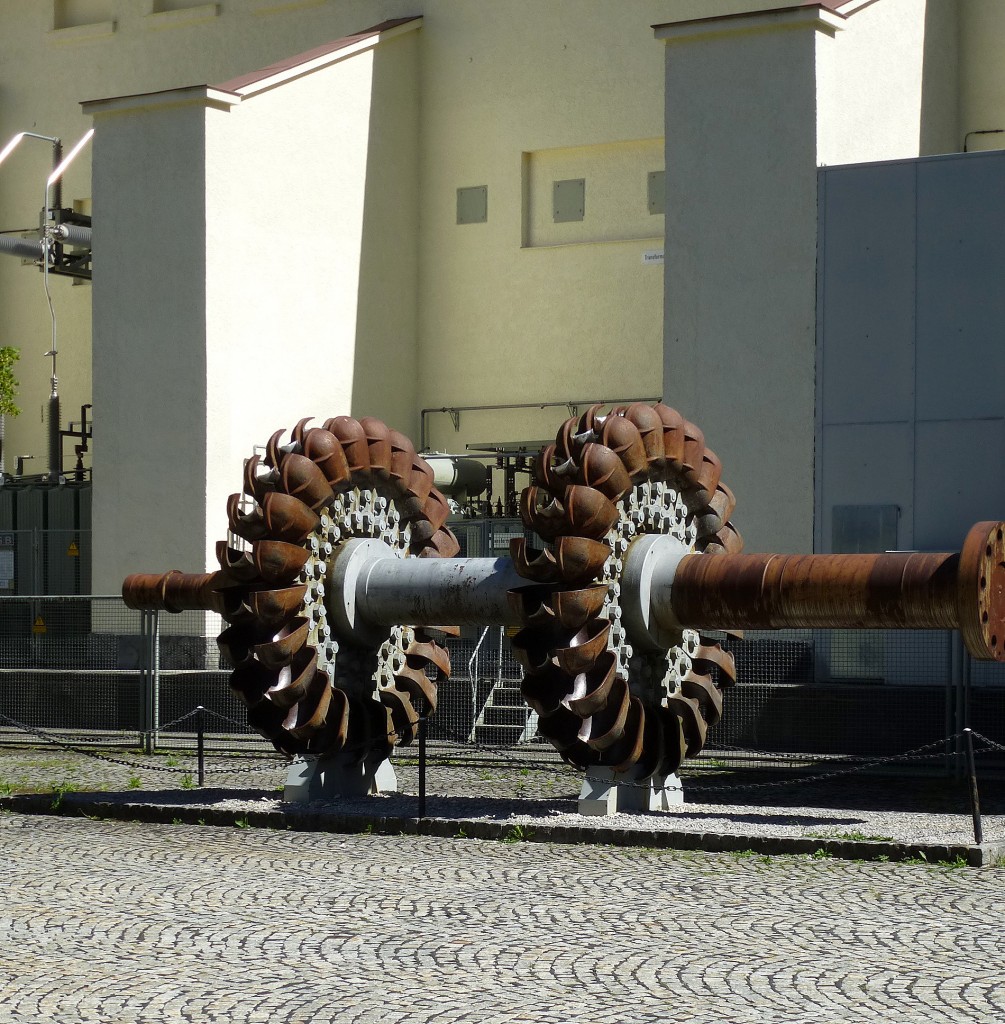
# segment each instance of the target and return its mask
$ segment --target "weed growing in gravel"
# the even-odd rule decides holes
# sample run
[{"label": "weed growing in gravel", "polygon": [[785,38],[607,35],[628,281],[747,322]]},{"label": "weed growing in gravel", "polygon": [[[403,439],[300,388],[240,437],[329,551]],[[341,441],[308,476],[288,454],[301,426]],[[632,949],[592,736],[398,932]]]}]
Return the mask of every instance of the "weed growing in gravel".
[{"label": "weed growing in gravel", "polygon": [[131,790],[139,789],[141,786],[141,780],[139,776],[135,775],[131,775],[128,780],[127,787]]},{"label": "weed growing in gravel", "polygon": [[177,767],[179,763],[178,758],[174,755],[170,755],[166,757],[164,764],[167,767]]},{"label": "weed growing in gravel", "polygon": [[6,780],[0,780],[0,796],[10,796],[13,792],[13,785]]},{"label": "weed growing in gravel", "polygon": [[180,783],[180,787],[183,789],[188,790],[193,789],[195,784],[191,773],[186,773],[181,776]]},{"label": "weed growing in gravel", "polygon": [[248,830],[252,827],[246,815],[245,817],[241,818],[235,820],[234,825],[237,828],[244,830]]},{"label": "weed growing in gravel", "polygon": [[528,841],[530,837],[530,832],[522,826],[518,824],[514,824],[502,838],[501,842],[508,843],[515,843]]},{"label": "weed growing in gravel", "polygon": [[61,806],[64,797],[66,793],[75,791],[77,787],[72,782],[64,781],[52,786],[53,799],[51,806],[54,811]]},{"label": "weed growing in gravel", "polygon": [[833,858],[833,853],[823,848],[819,848],[810,855],[813,859],[819,860]]},{"label": "weed growing in gravel", "polygon": [[813,832],[808,834],[814,838],[869,842],[893,842],[892,836],[872,835],[856,831],[835,833]]},{"label": "weed growing in gravel", "polygon": [[177,818],[179,817],[174,817],[172,820],[172,825],[180,825],[184,824],[182,820],[183,819]]},{"label": "weed growing in gravel", "polygon": [[463,828],[459,828],[457,832],[453,838],[464,839],[468,838],[467,834]]}]

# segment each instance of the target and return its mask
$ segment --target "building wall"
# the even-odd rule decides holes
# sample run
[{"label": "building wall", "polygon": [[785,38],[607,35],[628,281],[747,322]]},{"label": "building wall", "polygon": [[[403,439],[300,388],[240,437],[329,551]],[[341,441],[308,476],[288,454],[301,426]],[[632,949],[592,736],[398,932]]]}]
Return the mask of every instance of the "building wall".
[{"label": "building wall", "polygon": [[724,462],[723,478],[738,495],[736,521],[751,550],[808,551],[812,538],[812,467],[815,267],[815,29],[806,25],[776,30],[726,31],[668,41],[666,56],[667,199],[664,394],[704,430],[707,441]]},{"label": "building wall", "polygon": [[835,505],[893,505],[899,510],[896,546],[926,550],[957,550],[971,524],[1001,517],[1005,502],[1002,465],[1005,454],[1005,401],[998,386],[1005,368],[1000,337],[1005,305],[998,282],[1005,259],[1005,208],[1000,189],[1005,157],[1000,151],[821,170],[821,307],[818,368],[820,392],[818,547],[832,549]]},{"label": "building wall", "polygon": [[[203,568],[206,528],[205,478],[207,469],[206,366],[205,126],[204,99],[198,94],[150,109],[138,107],[103,117],[94,141],[95,201],[105,214],[95,220],[94,243],[102,253],[102,272],[94,276],[94,404],[105,411],[95,428],[93,513],[95,593],[117,593],[124,574],[158,566],[150,557],[171,557],[163,568]],[[151,241],[156,239],[156,258],[152,257]]]},{"label": "building wall", "polygon": [[951,146],[958,131],[955,73],[957,58],[956,8],[940,0],[881,0],[843,19],[809,8],[665,27],[657,33],[666,40],[667,254],[665,270],[664,391],[668,398],[697,394],[694,417],[721,458],[740,501],[736,519],[751,549],[808,550],[813,541],[817,266],[817,166],[909,156]]},{"label": "building wall", "polygon": [[930,0],[882,0],[852,15],[840,31],[817,35],[817,163],[821,165],[917,156],[921,151],[923,83],[925,69],[926,9]]},{"label": "building wall", "polygon": [[[959,68],[960,88],[960,137],[957,149],[962,149],[965,134],[972,132],[1005,129],[1005,64],[1002,60],[1002,40],[1005,36],[1005,6],[997,0],[960,0],[960,59]],[[1005,133],[975,136],[968,140],[968,151],[1005,148]]]},{"label": "building wall", "polygon": [[[267,0],[157,9],[125,0],[28,3],[0,0],[1,136],[33,123],[75,140],[89,125],[77,101],[219,82],[390,17],[423,13],[424,27],[409,50],[378,58],[383,68],[418,77],[416,88],[397,90],[394,71],[374,75],[359,276],[355,293],[340,268],[331,319],[355,324],[356,355],[332,362],[316,346],[281,358],[329,389],[324,414],[347,393],[355,414],[377,413],[417,436],[420,408],[659,396],[662,382],[662,283],[659,267],[642,255],[662,247],[663,217],[647,211],[646,175],[662,167],[663,56],[650,27],[673,11],[702,6],[655,0],[594,5],[586,19],[580,0],[511,0],[491,5],[442,0],[416,5],[399,0],[370,0],[285,4]],[[332,290],[332,260],[325,238],[344,210],[332,181],[318,181],[307,226],[296,201],[292,213],[255,209],[254,179],[242,152],[232,164],[222,134],[216,150],[210,132],[207,173],[208,286],[206,331],[222,345],[210,353],[210,418],[205,453],[224,493],[236,488],[247,435],[260,442],[288,419],[316,412],[313,403],[281,400],[276,379],[268,380],[268,402],[224,413],[218,395],[239,385],[245,396],[257,396],[273,362],[248,356],[239,336],[270,331],[277,345],[288,344],[293,299],[260,259],[242,259],[241,251],[289,247],[273,270],[284,282],[306,258],[314,263],[310,286]],[[23,360],[26,415],[9,426],[10,451],[44,453],[44,432],[37,416],[48,392],[47,326],[36,277],[9,259],[0,265],[0,304],[19,313],[0,326],[0,344],[34,332]],[[547,439],[566,413],[559,409],[463,413],[456,433],[447,415],[426,416],[431,445],[455,451],[474,441]],[[57,304],[77,303],[79,316],[61,315],[61,378],[65,409],[90,400],[89,286],[74,288],[57,281]],[[587,210],[581,225],[547,222],[554,175],[587,178]],[[39,203],[5,167],[0,175],[1,222],[35,217]],[[457,188],[487,185],[489,218],[484,224],[456,224]],[[279,126],[261,147],[276,163],[258,168],[274,179],[295,152]],[[67,197],[90,198],[90,154],[84,153],[68,179]],[[349,105],[333,101],[311,123],[323,138],[336,130]],[[95,391],[95,452],[118,415],[104,411]],[[159,243],[148,235],[131,257],[156,266]],[[96,276],[123,265],[124,256],[98,253]],[[45,92],[30,92],[39,65],[47,69]],[[258,435],[259,409],[272,409],[268,429]],[[211,110],[207,120],[238,122],[238,115]],[[172,321],[133,340],[170,334]],[[545,234],[527,231],[535,208]],[[106,204],[117,192],[110,181],[103,186]],[[265,307],[262,295],[284,295]],[[120,167],[104,165],[113,182]]]}]

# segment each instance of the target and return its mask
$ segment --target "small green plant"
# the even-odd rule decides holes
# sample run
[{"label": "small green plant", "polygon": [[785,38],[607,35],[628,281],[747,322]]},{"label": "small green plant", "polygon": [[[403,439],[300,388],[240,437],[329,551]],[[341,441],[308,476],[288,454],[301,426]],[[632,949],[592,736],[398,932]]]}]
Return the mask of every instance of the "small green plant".
[{"label": "small green plant", "polygon": [[174,817],[172,820],[172,825],[181,825],[185,823],[179,817]]},{"label": "small green plant", "polygon": [[521,825],[514,823],[502,838],[502,842],[512,844],[527,841],[530,837],[530,833]]},{"label": "small green plant", "polygon": [[141,780],[139,776],[135,775],[130,775],[127,785],[128,789],[133,790],[141,788]]},{"label": "small green plant", "polygon": [[893,842],[892,837],[888,836],[866,834],[859,831],[851,831],[838,833],[822,832],[814,832],[809,834],[815,838],[832,839],[861,842]]},{"label": "small green plant", "polygon": [[457,832],[455,833],[454,838],[463,839],[469,838],[468,837],[466,832],[463,828],[459,828]]},{"label": "small green plant", "polygon": [[739,858],[752,858],[757,856],[757,852],[752,849],[745,849],[747,850],[735,851],[734,853],[734,857]]},{"label": "small green plant", "polygon": [[166,767],[177,767],[179,763],[178,758],[174,755],[170,755],[166,757],[166,758],[164,763]]},{"label": "small green plant", "polygon": [[64,781],[52,786],[53,799],[51,805],[53,810],[58,809],[62,804],[64,796],[68,793],[76,790],[76,786],[68,781]]},{"label": "small green plant", "polygon": [[249,821],[247,816],[235,820],[234,824],[237,829],[247,830],[251,828],[251,825]]},{"label": "small green plant", "polygon": [[180,783],[180,787],[186,790],[190,790],[194,788],[195,784],[191,773],[185,773],[181,776]]},{"label": "small green plant", "polygon": [[0,780],[0,796],[8,796],[12,795],[14,787],[11,783],[5,780]]},{"label": "small green plant", "polygon": [[813,859],[819,860],[832,858],[834,854],[824,848],[819,848],[810,855]]}]

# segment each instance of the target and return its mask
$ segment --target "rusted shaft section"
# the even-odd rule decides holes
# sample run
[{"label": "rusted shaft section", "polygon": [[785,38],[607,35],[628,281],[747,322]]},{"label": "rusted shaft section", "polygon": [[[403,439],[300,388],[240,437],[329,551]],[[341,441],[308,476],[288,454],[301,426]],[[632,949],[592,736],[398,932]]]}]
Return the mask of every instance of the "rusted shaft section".
[{"label": "rusted shaft section", "polygon": [[1005,661],[1005,547],[1002,523],[985,522],[973,526],[960,553],[903,553],[836,555],[786,555],[756,554],[688,556],[679,561],[667,601],[654,601],[656,619],[692,627],[734,629],[821,628],[959,628],[974,656]]},{"label": "rusted shaft section", "polygon": [[161,574],[134,574],[127,577],[123,584],[122,591],[123,600],[128,607],[138,610],[163,610],[174,612],[196,609],[222,611],[222,597],[218,589],[224,582],[221,572],[201,574],[183,573],[177,569]]},{"label": "rusted shaft section", "polygon": [[687,556],[679,564],[672,588],[672,609],[681,625],[732,628],[956,628],[956,589],[959,554],[896,553],[892,554],[811,555],[743,554],[708,557]]}]

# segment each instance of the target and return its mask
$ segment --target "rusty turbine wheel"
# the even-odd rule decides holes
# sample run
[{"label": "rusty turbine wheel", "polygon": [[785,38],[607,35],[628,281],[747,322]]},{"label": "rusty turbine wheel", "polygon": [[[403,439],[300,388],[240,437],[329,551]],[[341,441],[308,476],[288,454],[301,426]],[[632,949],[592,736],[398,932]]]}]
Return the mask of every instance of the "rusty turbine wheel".
[{"label": "rusty turbine wheel", "polygon": [[652,649],[634,649],[624,627],[620,580],[629,547],[640,538],[654,534],[675,538],[682,551],[737,553],[743,542],[729,520],[736,503],[731,491],[720,481],[721,465],[697,428],[667,406],[638,403],[601,415],[599,405],[562,424],[555,441],[538,455],[534,483],[521,494],[523,524],[547,543],[542,549],[531,548],[522,538],[512,541],[511,552],[519,574],[539,585],[513,592],[524,625],[512,642],[524,670],[522,694],[539,716],[538,729],[571,764],[583,769],[601,765],[633,781],[671,773],[702,749],[708,728],[721,718],[723,688],[735,682],[734,658],[712,639],[683,628]]},{"label": "rusty turbine wheel", "polygon": [[287,755],[386,754],[393,745],[412,742],[420,716],[413,701],[421,697],[430,712],[436,707],[437,682],[449,677],[450,659],[440,639],[453,628],[393,626],[381,635],[347,641],[334,635],[325,603],[325,582],[332,549],[348,538],[374,538],[383,541],[397,557],[453,557],[460,547],[445,524],[449,506],[432,482],[434,473],[409,440],[377,419],[339,416],[311,429],[303,419],[289,432],[279,431],[269,440],[264,458],[256,455],[246,462],[243,493],[228,498],[230,536],[216,545],[221,570],[211,578],[212,603],[230,625],[219,636],[218,645],[234,666],[229,685],[247,706],[249,723]]}]

